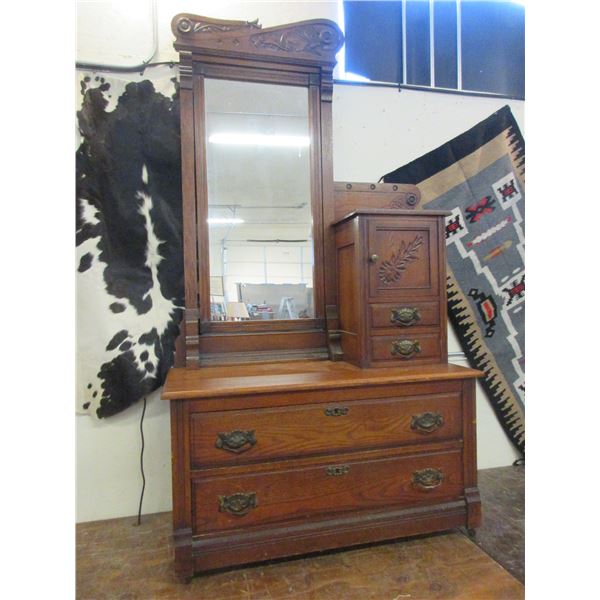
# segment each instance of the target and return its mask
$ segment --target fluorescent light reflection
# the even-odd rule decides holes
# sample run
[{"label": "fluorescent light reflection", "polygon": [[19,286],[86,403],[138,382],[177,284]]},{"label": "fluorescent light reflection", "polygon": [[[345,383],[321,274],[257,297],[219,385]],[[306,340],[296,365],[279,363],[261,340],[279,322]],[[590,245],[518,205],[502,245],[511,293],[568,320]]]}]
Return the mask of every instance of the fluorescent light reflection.
[{"label": "fluorescent light reflection", "polygon": [[288,147],[307,147],[311,143],[308,136],[269,135],[255,134],[227,133],[217,133],[209,136],[209,142],[217,144],[234,145]]},{"label": "fluorescent light reflection", "polygon": [[241,224],[245,222],[242,218],[208,218],[207,223],[212,225],[221,224]]}]

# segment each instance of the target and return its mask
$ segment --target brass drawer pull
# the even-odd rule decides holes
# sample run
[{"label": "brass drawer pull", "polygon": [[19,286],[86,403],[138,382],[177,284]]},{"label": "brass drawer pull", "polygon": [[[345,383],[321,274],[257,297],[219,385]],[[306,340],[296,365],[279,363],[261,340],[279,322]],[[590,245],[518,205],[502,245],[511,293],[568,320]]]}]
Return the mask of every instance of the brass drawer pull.
[{"label": "brass drawer pull", "polygon": [[424,433],[426,434],[431,433],[443,426],[444,422],[443,416],[440,413],[427,412],[413,416],[411,420],[411,429],[420,433]]},{"label": "brass drawer pull", "polygon": [[251,509],[256,508],[257,504],[256,493],[254,492],[245,493],[241,492],[226,496],[219,496],[219,512],[226,512],[238,516],[245,516]]},{"label": "brass drawer pull", "polygon": [[418,308],[414,307],[403,307],[401,308],[392,309],[390,316],[390,322],[399,326],[406,327],[412,326],[416,324],[422,319]]},{"label": "brass drawer pull", "polygon": [[334,417],[343,416],[347,415],[349,411],[349,407],[328,407],[330,408],[325,408],[324,413],[327,416]]},{"label": "brass drawer pull", "polygon": [[247,431],[236,430],[231,432],[221,432],[217,433],[217,439],[215,443],[215,446],[220,449],[235,453],[241,453],[246,451],[256,444],[255,430]]},{"label": "brass drawer pull", "polygon": [[349,471],[350,468],[349,465],[337,465],[335,466],[330,466],[326,468],[326,474],[329,476],[334,476],[334,477],[346,475]]},{"label": "brass drawer pull", "polygon": [[443,482],[444,476],[440,470],[432,468],[427,468],[425,469],[414,472],[412,478],[413,485],[424,490],[428,490],[436,488]]},{"label": "brass drawer pull", "polygon": [[373,264],[377,262],[379,259],[379,255],[375,254],[373,254],[369,256],[369,262],[373,263]]},{"label": "brass drawer pull", "polygon": [[408,340],[405,339],[401,340],[396,340],[392,342],[391,347],[391,354],[394,356],[398,356],[402,358],[410,358],[417,354],[421,352],[420,344],[418,340]]}]

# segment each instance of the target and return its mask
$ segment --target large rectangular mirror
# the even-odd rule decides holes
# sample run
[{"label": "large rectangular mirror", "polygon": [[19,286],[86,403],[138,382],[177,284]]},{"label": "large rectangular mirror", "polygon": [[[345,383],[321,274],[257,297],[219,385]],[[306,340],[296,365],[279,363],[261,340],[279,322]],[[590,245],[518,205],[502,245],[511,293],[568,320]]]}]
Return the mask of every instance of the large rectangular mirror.
[{"label": "large rectangular mirror", "polygon": [[314,318],[313,285],[314,256],[311,205],[310,138],[308,89],[304,87],[207,78],[204,85],[208,207],[207,216],[208,221],[211,321],[270,320]]},{"label": "large rectangular mirror", "polygon": [[264,29],[257,21],[218,20],[182,12],[171,20],[176,49],[180,54],[180,90],[185,301],[184,336],[179,341],[186,366],[266,361],[320,359],[336,351],[334,336],[328,340],[328,327],[335,331],[335,251],[327,224],[333,220],[332,105],[334,57],[343,44],[343,35],[335,23],[321,18]]}]

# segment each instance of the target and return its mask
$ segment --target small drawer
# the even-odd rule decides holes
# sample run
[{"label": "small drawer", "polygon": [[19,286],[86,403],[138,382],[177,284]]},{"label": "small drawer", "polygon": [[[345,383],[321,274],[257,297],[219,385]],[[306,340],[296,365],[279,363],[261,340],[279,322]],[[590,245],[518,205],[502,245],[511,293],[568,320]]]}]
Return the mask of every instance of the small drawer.
[{"label": "small drawer", "polygon": [[302,519],[320,514],[373,509],[414,506],[457,498],[463,494],[463,484],[460,449],[444,452],[375,458],[358,455],[347,455],[307,465],[288,463],[285,468],[230,476],[201,477],[192,481],[192,497],[195,532],[205,532],[259,525],[264,523]]},{"label": "small drawer", "polygon": [[379,336],[371,338],[371,359],[375,362],[379,361],[404,362],[422,362],[425,360],[431,361],[437,359],[441,356],[440,338],[438,333],[424,333],[412,334],[409,330],[394,336]]},{"label": "small drawer", "polygon": [[201,468],[206,466],[236,464],[279,458],[306,456],[331,451],[348,451],[459,438],[461,434],[461,404],[459,392],[447,392],[438,394],[308,405],[192,414],[190,421],[192,468]]},{"label": "small drawer", "polygon": [[373,304],[369,306],[371,328],[397,328],[402,330],[420,326],[439,326],[440,322],[439,307],[439,302],[404,302],[406,303],[386,304]]}]

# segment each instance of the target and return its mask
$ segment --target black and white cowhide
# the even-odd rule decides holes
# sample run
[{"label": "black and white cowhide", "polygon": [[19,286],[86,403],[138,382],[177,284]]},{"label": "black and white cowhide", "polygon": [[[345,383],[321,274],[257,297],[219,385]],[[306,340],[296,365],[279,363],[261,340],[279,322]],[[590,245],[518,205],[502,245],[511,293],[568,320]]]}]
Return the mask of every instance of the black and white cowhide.
[{"label": "black and white cowhide", "polygon": [[77,409],[101,418],[116,414],[163,384],[167,372],[173,361],[175,340],[182,315],[183,289],[179,107],[175,71],[161,66],[135,81],[93,73],[80,73],[81,107],[77,114],[80,142],[76,155],[77,333]]}]

